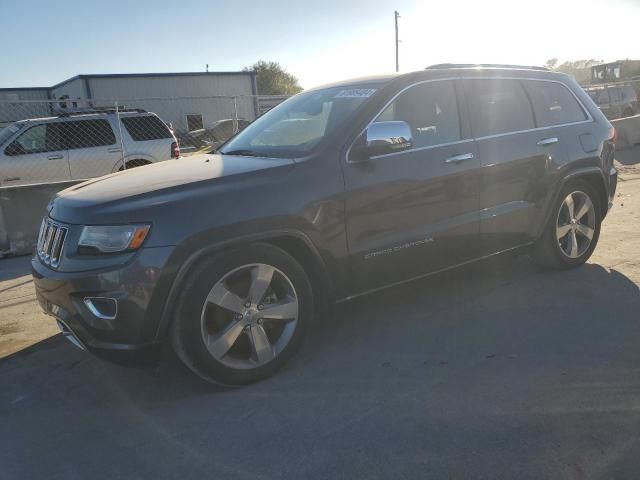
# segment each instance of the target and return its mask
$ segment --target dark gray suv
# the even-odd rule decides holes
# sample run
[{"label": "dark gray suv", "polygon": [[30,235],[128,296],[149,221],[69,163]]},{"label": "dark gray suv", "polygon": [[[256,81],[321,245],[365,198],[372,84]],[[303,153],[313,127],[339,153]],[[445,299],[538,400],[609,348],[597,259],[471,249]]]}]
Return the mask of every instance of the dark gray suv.
[{"label": "dark gray suv", "polygon": [[535,68],[444,65],[413,73],[345,81],[301,93],[268,112],[212,154],[192,156],[177,162],[165,162],[103,177],[67,189],[53,199],[44,218],[33,269],[38,298],[45,311],[55,317],[64,334],[78,346],[96,352],[141,352],[169,342],[183,361],[203,378],[227,384],[243,384],[270,376],[294,354],[315,314],[331,304],[510,250],[530,247],[538,263],[563,269],[583,264],[592,253],[616,189],[617,173],[613,166],[615,130],[590,98],[571,77]]}]

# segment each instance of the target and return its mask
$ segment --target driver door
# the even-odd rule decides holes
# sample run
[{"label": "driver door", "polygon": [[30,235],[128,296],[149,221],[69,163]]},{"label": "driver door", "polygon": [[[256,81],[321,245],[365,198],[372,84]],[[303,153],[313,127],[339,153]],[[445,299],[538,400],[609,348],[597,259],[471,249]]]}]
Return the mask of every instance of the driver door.
[{"label": "driver door", "polygon": [[67,150],[63,147],[60,136],[59,124],[55,123],[33,125],[20,134],[3,150],[0,160],[0,186],[13,186],[70,180],[70,175]]},{"label": "driver door", "polygon": [[419,83],[401,92],[373,122],[402,121],[411,127],[414,141],[411,149],[370,157],[360,161],[349,160],[345,163],[347,236],[355,292],[362,292],[432,272],[475,258],[479,253],[477,239],[479,232],[479,158],[475,141],[467,136],[468,127],[462,125],[458,114],[459,96],[453,80],[443,80]]}]

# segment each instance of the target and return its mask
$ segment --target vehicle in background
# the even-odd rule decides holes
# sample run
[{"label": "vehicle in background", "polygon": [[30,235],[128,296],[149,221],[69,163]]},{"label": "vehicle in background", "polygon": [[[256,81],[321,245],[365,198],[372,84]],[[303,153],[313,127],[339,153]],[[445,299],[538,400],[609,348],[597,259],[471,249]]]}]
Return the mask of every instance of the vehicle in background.
[{"label": "vehicle in background", "polygon": [[638,99],[635,89],[630,85],[611,85],[605,86],[589,87],[585,89],[598,107],[605,115],[609,120],[632,116],[638,114]]},{"label": "vehicle in background", "polygon": [[[63,114],[53,117],[22,120],[11,124],[0,131],[0,186],[12,186],[93,178],[127,168],[131,168],[179,157],[180,153],[177,140],[166,125],[156,114],[139,110],[124,110],[117,113],[112,110],[96,110]],[[117,125],[119,115],[121,125]]]},{"label": "vehicle in background", "polygon": [[236,121],[233,119],[223,119],[215,122],[210,128],[194,130],[189,132],[179,133],[178,136],[181,146],[184,152],[191,150],[198,150],[209,147],[217,148],[237,133],[245,128],[250,124],[250,121],[242,119],[237,119],[237,131],[236,128]]},{"label": "vehicle in background", "polygon": [[225,384],[245,384],[273,374],[293,356],[315,318],[321,319],[329,304],[342,302],[401,283],[512,250],[531,251],[538,264],[563,270],[584,264],[596,248],[602,223],[615,197],[618,173],[614,166],[615,130],[584,90],[568,75],[535,68],[449,65],[406,74],[356,79],[302,92],[262,115],[213,154],[199,154],[74,186],[56,195],[45,214],[32,266],[37,297],[44,311],[55,317],[64,336],[83,349],[109,356],[154,351],[169,343],[186,365],[203,378]]}]

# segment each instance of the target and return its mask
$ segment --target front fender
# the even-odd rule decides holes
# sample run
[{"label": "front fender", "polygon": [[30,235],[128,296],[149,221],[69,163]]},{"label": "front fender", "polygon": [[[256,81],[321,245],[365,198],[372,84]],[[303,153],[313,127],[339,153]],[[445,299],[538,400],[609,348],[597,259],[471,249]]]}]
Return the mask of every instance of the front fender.
[{"label": "front fender", "polygon": [[328,291],[326,292],[329,298],[333,298],[328,270],[325,262],[317,248],[306,234],[298,230],[290,229],[281,229],[236,237],[202,246],[186,255],[180,253],[180,249],[176,249],[176,256],[171,263],[178,265],[174,279],[165,301],[156,333],[155,341],[160,341],[166,336],[172,321],[175,306],[190,271],[200,260],[216,252],[260,241],[268,242],[273,239],[285,237],[294,237],[304,242],[320,268],[323,285]]}]

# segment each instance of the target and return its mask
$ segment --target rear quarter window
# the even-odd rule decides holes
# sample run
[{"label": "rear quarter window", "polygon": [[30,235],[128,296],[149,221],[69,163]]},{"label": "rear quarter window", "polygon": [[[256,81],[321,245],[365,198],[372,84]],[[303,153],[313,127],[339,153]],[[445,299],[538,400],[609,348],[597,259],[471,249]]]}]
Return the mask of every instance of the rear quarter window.
[{"label": "rear quarter window", "polygon": [[550,126],[577,122],[586,120],[587,116],[585,112],[574,96],[567,87],[560,83],[530,80],[526,80],[524,84],[532,102],[538,127]]},{"label": "rear quarter window", "polygon": [[161,119],[153,115],[147,115],[149,116],[126,117],[120,118],[127,131],[134,141],[143,141],[173,138],[171,132]]}]

